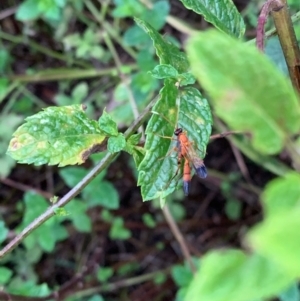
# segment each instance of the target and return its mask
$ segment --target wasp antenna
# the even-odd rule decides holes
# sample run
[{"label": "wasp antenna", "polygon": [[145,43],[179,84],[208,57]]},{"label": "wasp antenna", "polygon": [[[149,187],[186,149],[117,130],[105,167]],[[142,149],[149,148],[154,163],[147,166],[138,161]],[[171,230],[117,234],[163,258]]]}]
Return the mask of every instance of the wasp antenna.
[{"label": "wasp antenna", "polygon": [[157,115],[166,120],[169,124],[173,126],[171,121],[169,119],[158,112],[154,111],[151,111],[151,113]]},{"label": "wasp antenna", "polygon": [[199,166],[201,167],[195,168],[196,173],[199,177],[204,179],[205,178],[207,177],[207,170],[204,164],[203,165]]}]

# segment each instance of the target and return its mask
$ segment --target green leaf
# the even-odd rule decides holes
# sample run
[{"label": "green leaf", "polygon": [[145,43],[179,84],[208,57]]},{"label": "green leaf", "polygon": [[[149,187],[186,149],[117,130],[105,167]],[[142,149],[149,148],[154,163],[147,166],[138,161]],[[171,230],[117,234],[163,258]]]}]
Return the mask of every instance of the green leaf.
[{"label": "green leaf", "polygon": [[168,2],[169,1],[158,1],[153,4],[153,8],[151,10],[147,8],[142,16],[142,19],[147,22],[157,30],[159,30],[165,25],[166,19],[168,15],[170,10],[170,6]]},{"label": "green leaf", "polygon": [[100,183],[96,180],[91,183],[84,189],[83,194],[84,200],[85,198],[87,202],[89,207],[97,206],[99,205],[105,207],[103,208],[112,209],[118,209],[120,205],[120,202],[118,193],[112,184],[108,182],[104,181],[100,182]]},{"label": "green leaf", "polygon": [[283,292],[280,293],[279,298],[280,301],[299,301],[300,299],[300,295],[298,286],[297,282],[294,282],[290,287]]},{"label": "green leaf", "polygon": [[63,179],[66,184],[70,187],[72,187],[76,185],[86,175],[88,171],[85,169],[81,167],[68,167],[61,169],[59,172],[60,175]]},{"label": "green leaf", "polygon": [[174,281],[178,287],[182,287],[186,286],[190,284],[193,278],[193,274],[189,268],[187,266],[183,265],[174,265],[171,270],[172,277]]},{"label": "green leaf", "polygon": [[137,145],[139,143],[142,136],[142,133],[138,133],[138,134],[131,135],[128,139],[127,142],[132,145]]},{"label": "green leaf", "polygon": [[268,183],[266,188],[263,193],[262,197],[264,208],[265,214],[268,216],[279,214],[278,215],[285,211],[290,211],[299,206],[300,202],[300,176],[297,172],[292,172],[287,174],[282,178],[278,178]]},{"label": "green leaf", "polygon": [[241,214],[242,206],[241,202],[233,198],[227,200],[225,206],[225,212],[229,219],[233,220],[237,220],[240,218]]},{"label": "green leaf", "polygon": [[196,79],[192,74],[188,72],[189,73],[183,73],[179,75],[178,74],[177,80],[179,84],[179,86],[181,86],[190,85],[195,83]]},{"label": "green leaf", "polygon": [[43,15],[48,21],[53,22],[58,22],[60,21],[62,16],[62,12],[60,8],[54,4],[50,7],[47,8],[43,13]]},{"label": "green leaf", "polygon": [[41,13],[41,12],[36,0],[26,0],[19,6],[15,16],[17,20],[22,21],[27,21],[36,19]]},{"label": "green leaf", "polygon": [[9,80],[6,78],[0,78],[0,104],[6,96],[10,89],[9,84]]},{"label": "green leaf", "polygon": [[[203,87],[210,95],[214,104],[216,114],[228,124],[232,129],[246,132],[251,134],[253,147],[262,153],[269,154],[275,154],[281,151],[289,135],[298,132],[300,125],[300,110],[299,101],[290,83],[257,49],[216,31],[211,30],[193,37],[188,44],[187,49],[191,63],[192,69]],[[222,51],[215,51],[215,49],[222,49]]]},{"label": "green leaf", "polygon": [[[269,258],[284,268],[288,274],[294,277],[300,277],[300,259],[299,255],[300,249],[299,231],[300,227],[300,212],[299,205],[293,209],[284,211],[280,213],[270,215],[260,224],[253,229],[248,235],[248,240],[253,248],[262,255]],[[287,197],[281,201],[288,199],[288,195]]]},{"label": "green leaf", "polygon": [[149,39],[147,35],[142,29],[135,25],[133,26],[132,26],[126,30],[123,37],[124,43],[128,45],[129,46],[134,46],[139,47],[137,46],[143,45],[143,46],[149,42]]},{"label": "green leaf", "polygon": [[13,273],[12,270],[9,269],[5,267],[0,267],[0,284],[4,285],[5,284],[10,280]]},{"label": "green leaf", "polygon": [[[8,228],[6,228],[4,221],[0,220],[0,244],[5,240],[9,231]],[[1,276],[1,272],[0,274]]]},{"label": "green leaf", "polygon": [[118,152],[119,152],[125,148],[126,144],[126,140],[123,134],[121,132],[118,136],[114,137],[110,137],[108,140],[107,148],[109,152],[113,153]]},{"label": "green leaf", "polygon": [[[52,251],[55,246],[56,242],[66,238],[67,237],[67,233],[64,227],[59,224],[59,220],[57,217],[53,217],[43,224],[38,227],[30,236],[26,237],[24,241],[25,245],[28,250],[39,245],[46,251],[48,252]],[[17,228],[20,230],[22,229],[43,213],[44,213],[49,206],[48,202],[42,197],[32,192],[26,192],[24,196],[25,209],[25,213],[21,225]]]},{"label": "green leaf", "polygon": [[114,272],[113,268],[107,267],[100,267],[97,272],[97,279],[101,282],[107,282],[109,278],[111,278]]},{"label": "green leaf", "polygon": [[174,190],[178,181],[178,177],[173,178],[178,169],[177,158],[177,154],[175,150],[176,142],[173,136],[174,130],[178,127],[183,128],[187,133],[189,140],[194,143],[195,147],[198,152],[199,157],[203,158],[206,152],[206,146],[210,137],[212,120],[210,110],[206,99],[204,99],[198,90],[192,87],[185,87],[179,90],[175,84],[175,80],[166,79],[164,88],[160,92],[160,99],[153,108],[153,114],[147,126],[146,132],[147,136],[145,144],[146,154],[143,160],[139,166],[139,174],[138,183],[141,187],[142,195],[144,201],[159,197],[164,198]]},{"label": "green leaf", "polygon": [[173,67],[171,65],[161,64],[161,65],[154,66],[156,67],[150,72],[149,72],[152,76],[156,78],[161,79],[172,77],[176,77],[178,74],[177,70]]},{"label": "green leaf", "polygon": [[104,298],[100,295],[95,295],[93,296],[86,301],[105,301]]},{"label": "green leaf", "polygon": [[169,42],[164,39],[154,28],[147,23],[135,17],[135,22],[148,34],[153,41],[155,49],[157,54],[160,59],[160,64],[164,64],[173,66],[179,73],[187,72],[189,68],[189,64],[186,57],[185,53],[180,52],[178,48]]},{"label": "green leaf", "polygon": [[26,118],[26,123],[19,127],[14,134],[14,138],[11,141],[7,153],[20,163],[40,165],[45,164],[53,165],[57,164],[61,166],[79,164],[83,163],[94,150],[102,143],[105,138],[96,121],[88,119],[81,105],[72,105],[74,106],[56,107],[49,107],[42,111],[30,117]]},{"label": "green leaf", "polygon": [[44,227],[42,235],[41,235],[38,236],[38,241],[43,250],[50,252],[54,250],[56,240],[53,231],[48,227]]},{"label": "green leaf", "polygon": [[121,0],[114,0],[116,7],[111,14],[115,17],[119,18],[130,17],[134,16],[139,15],[145,10],[145,8],[141,3],[136,1],[137,0],[125,0],[127,1]]},{"label": "green leaf", "polygon": [[66,208],[57,208],[57,207],[52,210],[55,212],[56,216],[60,217],[64,217],[70,215],[70,213],[66,210],[64,209]]},{"label": "green leaf", "polygon": [[138,167],[144,158],[145,156],[145,149],[142,147],[135,146],[132,151],[133,158],[135,163],[136,167]]},{"label": "green leaf", "polygon": [[239,38],[243,36],[245,31],[245,25],[242,17],[235,6],[232,0],[208,0],[204,1],[192,0],[180,0],[186,8],[191,9],[197,13],[203,15],[206,21],[213,24],[217,28],[225,33],[233,35]]},{"label": "green leaf", "polygon": [[90,231],[92,226],[90,217],[88,216],[86,212],[87,208],[87,204],[81,201],[74,199],[74,200],[66,205],[65,208],[70,214],[65,218],[72,221],[76,229],[81,232],[88,232]]},{"label": "green leaf", "polygon": [[114,240],[115,239],[125,240],[131,237],[131,231],[125,228],[124,226],[124,222],[123,218],[119,217],[118,217],[113,220],[113,223],[109,232],[109,234],[110,238]]},{"label": "green leaf", "polygon": [[151,214],[147,213],[146,213],[142,215],[142,219],[144,224],[148,227],[151,228],[155,228],[156,224],[156,222]]},{"label": "green leaf", "polygon": [[248,255],[239,250],[226,250],[210,252],[201,259],[201,267],[190,284],[185,300],[192,301],[222,301],[226,300],[235,301],[251,301],[256,299],[272,297],[286,288],[293,282],[292,277],[286,275],[283,270],[271,261],[256,254]]},{"label": "green leaf", "polygon": [[[1,73],[5,72],[11,60],[11,56],[9,52],[6,49],[2,48],[4,49],[0,49],[0,73]],[[0,94],[2,94],[1,92]]]},{"label": "green leaf", "polygon": [[72,91],[72,98],[78,103],[83,101],[83,99],[87,97],[88,93],[88,86],[86,82],[80,82],[82,83],[77,84]]},{"label": "green leaf", "polygon": [[111,115],[109,114],[104,110],[98,122],[100,127],[103,132],[110,136],[117,136],[118,134],[118,130],[116,122],[112,119]]}]

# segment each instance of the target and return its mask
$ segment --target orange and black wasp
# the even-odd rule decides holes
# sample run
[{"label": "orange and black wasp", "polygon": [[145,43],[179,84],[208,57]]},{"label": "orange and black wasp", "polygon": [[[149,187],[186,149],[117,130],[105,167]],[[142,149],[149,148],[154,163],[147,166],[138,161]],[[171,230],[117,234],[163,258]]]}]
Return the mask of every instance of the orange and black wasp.
[{"label": "orange and black wasp", "polygon": [[[191,142],[182,128],[177,128],[174,132],[174,134],[177,138],[178,165],[181,165],[182,160],[184,160],[183,173],[183,188],[185,195],[188,195],[189,191],[190,184],[192,176],[191,175],[191,164],[194,169],[197,175],[201,178],[207,178],[207,170],[202,159],[198,156],[195,150],[192,142]],[[177,170],[175,177],[178,172]]]}]

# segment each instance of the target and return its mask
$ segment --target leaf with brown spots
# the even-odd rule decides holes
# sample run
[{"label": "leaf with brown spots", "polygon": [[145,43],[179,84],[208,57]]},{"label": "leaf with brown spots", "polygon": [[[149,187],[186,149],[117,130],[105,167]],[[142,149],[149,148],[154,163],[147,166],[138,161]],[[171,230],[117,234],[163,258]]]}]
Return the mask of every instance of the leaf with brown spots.
[{"label": "leaf with brown spots", "polygon": [[95,151],[95,148],[101,149],[101,145],[106,137],[99,127],[97,121],[89,119],[84,112],[84,107],[81,105],[72,105],[74,106],[54,107],[49,107],[43,111],[27,118],[25,123],[16,130],[10,143],[7,153],[20,163],[24,163],[38,165],[44,164],[61,166],[79,164],[83,163],[87,158],[89,154]]}]

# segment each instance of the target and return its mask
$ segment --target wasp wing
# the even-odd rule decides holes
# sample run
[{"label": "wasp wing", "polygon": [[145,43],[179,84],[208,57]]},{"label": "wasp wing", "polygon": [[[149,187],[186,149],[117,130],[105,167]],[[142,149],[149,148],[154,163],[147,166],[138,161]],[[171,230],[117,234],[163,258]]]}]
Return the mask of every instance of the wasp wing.
[{"label": "wasp wing", "polygon": [[207,176],[207,170],[203,161],[198,155],[192,145],[189,145],[186,149],[185,151],[187,159],[188,160],[192,163],[193,167],[194,168],[197,175],[201,178],[206,178]]}]

